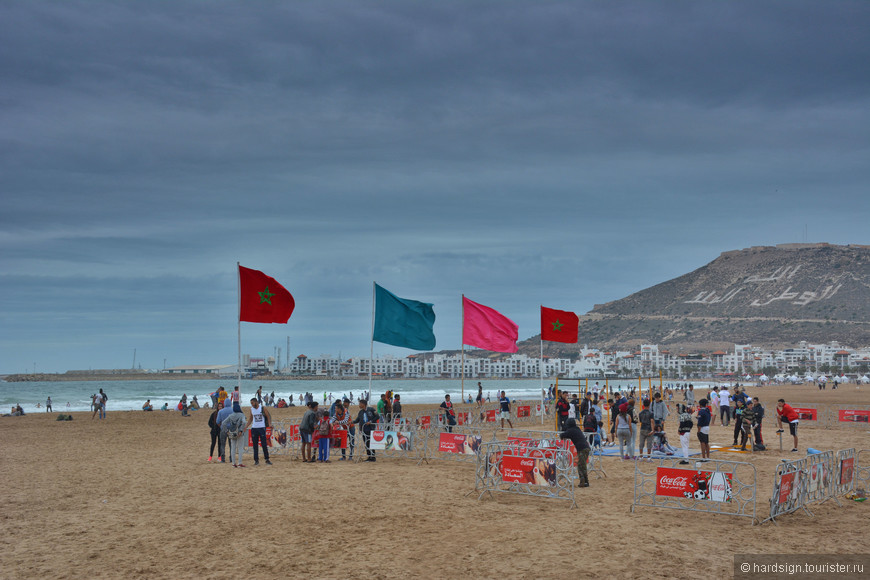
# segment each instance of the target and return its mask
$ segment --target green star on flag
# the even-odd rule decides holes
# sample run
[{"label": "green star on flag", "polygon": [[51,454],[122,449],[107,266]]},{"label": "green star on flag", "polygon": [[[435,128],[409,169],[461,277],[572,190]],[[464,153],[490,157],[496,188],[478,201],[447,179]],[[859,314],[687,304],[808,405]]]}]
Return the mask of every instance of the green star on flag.
[{"label": "green star on flag", "polygon": [[557,332],[561,330],[561,329],[564,325],[557,320],[552,323],[552,326],[553,330]]},{"label": "green star on flag", "polygon": [[269,292],[269,288],[267,285],[264,291],[258,293],[260,297],[260,304],[267,303],[271,305],[272,303],[270,298],[276,294]]}]

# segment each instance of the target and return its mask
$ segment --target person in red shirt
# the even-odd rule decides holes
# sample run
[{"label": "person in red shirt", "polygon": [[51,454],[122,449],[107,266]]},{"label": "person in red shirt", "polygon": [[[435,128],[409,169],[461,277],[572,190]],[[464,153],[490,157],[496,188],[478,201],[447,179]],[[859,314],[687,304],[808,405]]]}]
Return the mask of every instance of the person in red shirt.
[{"label": "person in red shirt", "polygon": [[798,450],[798,441],[797,428],[799,421],[797,412],[789,405],[785,403],[784,399],[779,399],[776,407],[778,427],[778,433],[783,433],[782,422],[784,418],[789,424],[789,430],[794,439],[794,448],[790,451],[797,452]]}]

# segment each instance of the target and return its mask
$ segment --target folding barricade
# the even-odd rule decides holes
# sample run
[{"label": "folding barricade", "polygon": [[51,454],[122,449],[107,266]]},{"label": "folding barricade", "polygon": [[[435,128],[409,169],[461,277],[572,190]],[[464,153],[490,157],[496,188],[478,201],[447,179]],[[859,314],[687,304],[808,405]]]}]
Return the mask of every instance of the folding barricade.
[{"label": "folding barricade", "polygon": [[[811,427],[830,428],[830,412],[829,405],[813,403],[789,403],[792,408],[797,412],[801,426]],[[777,414],[776,411],[776,405],[771,405],[770,411],[765,406],[765,419],[769,418],[773,421],[773,425],[776,425]],[[784,428],[786,424],[784,420],[783,424]]]},{"label": "folding barricade", "polygon": [[[301,448],[301,438],[299,432],[299,425],[302,419],[287,419],[279,421],[274,421],[270,426],[266,428],[266,435],[267,445],[270,456],[289,456],[292,458],[296,458],[300,456]],[[250,429],[246,435],[246,445],[243,451],[244,454],[253,453]]]},{"label": "folding barricade", "polygon": [[494,439],[495,432],[484,431],[479,427],[461,426],[454,426],[451,431],[431,428],[425,431],[425,444],[418,463],[435,459],[469,463],[476,462],[482,445]]},{"label": "folding barricade", "polygon": [[772,496],[770,500],[770,509],[769,516],[762,523],[769,521],[776,523],[775,518],[803,509],[809,515],[813,515],[805,506],[807,487],[807,458],[784,462],[776,466]]},{"label": "folding barricade", "polygon": [[731,515],[751,518],[753,525],[757,520],[756,512],[757,494],[757,470],[751,463],[721,460],[695,460],[692,467],[686,467],[679,464],[683,457],[661,457],[649,462],[635,462],[634,487],[634,498],[630,509],[633,513],[636,507],[642,506]]},{"label": "folding barricade", "polygon": [[868,486],[870,486],[870,450],[859,450],[857,456],[857,464],[855,478],[856,476],[856,486],[859,485],[866,491]]},{"label": "folding barricade", "polygon": [[833,451],[825,451],[827,452],[808,455],[806,458],[806,485],[804,503],[807,504],[817,502],[822,503],[832,497],[832,492],[833,476],[835,461],[835,456]]},{"label": "folding barricade", "polygon": [[831,496],[835,499],[855,489],[855,478],[857,468],[858,470],[857,454],[855,448],[849,448],[838,452],[836,466],[833,474],[831,490]]},{"label": "folding barricade", "polygon": [[482,498],[485,493],[500,492],[567,500],[571,502],[570,508],[576,506],[575,497],[576,471],[573,467],[571,454],[567,450],[559,448],[536,449],[518,445],[512,442],[496,441],[483,444],[480,451],[476,456],[476,468],[475,491],[479,492],[478,499]]},{"label": "folding barricade", "polygon": [[841,427],[855,427],[864,429],[870,431],[870,405],[832,405],[830,413],[830,424]]},{"label": "folding barricade", "polygon": [[[371,431],[370,449],[375,451],[377,455],[393,458],[401,458],[419,460],[425,451],[425,436],[421,436],[421,431],[410,422],[393,420],[389,424],[381,422]],[[363,445],[357,449],[363,452],[356,459],[361,462],[366,455],[363,434],[355,445]],[[356,431],[362,433],[361,429],[357,428]]]},{"label": "folding barricade", "polygon": [[[513,443],[533,449],[544,449],[559,448],[566,449],[571,454],[572,464],[576,469],[576,450],[572,442],[568,439],[561,439],[558,431],[534,431],[513,429],[507,431],[507,442]],[[601,456],[593,454],[590,449],[587,466],[587,474],[595,474],[598,478],[607,477],[602,465]],[[589,433],[590,439],[597,434]],[[590,441],[590,448],[592,447],[592,441]]]}]

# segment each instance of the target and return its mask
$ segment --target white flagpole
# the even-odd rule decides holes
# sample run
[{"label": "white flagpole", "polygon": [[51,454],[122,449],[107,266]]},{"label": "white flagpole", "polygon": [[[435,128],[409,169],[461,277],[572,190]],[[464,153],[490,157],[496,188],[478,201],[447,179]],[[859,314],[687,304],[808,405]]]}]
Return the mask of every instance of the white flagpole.
[{"label": "white flagpole", "polygon": [[237,261],[237,285],[238,307],[238,314],[237,319],[238,329],[237,336],[238,358],[238,389],[240,393],[241,391],[241,332],[240,330],[241,326],[241,301],[240,278],[240,263]]},{"label": "white flagpole", "polygon": [[462,330],[461,361],[461,397],[460,402],[464,401],[464,391],[465,369],[465,361],[464,338],[464,325],[465,321],[464,316],[464,293],[462,296],[462,324],[463,332]]},{"label": "white flagpole", "polygon": [[543,341],[541,333],[540,350],[540,375],[541,397],[541,424],[544,425],[544,401],[543,362]]},{"label": "white flagpole", "polygon": [[372,382],[373,349],[373,336],[375,320],[375,304],[376,294],[375,283],[373,280],[372,316],[372,326],[370,338],[370,357],[369,361],[368,394],[367,398],[371,398]]}]

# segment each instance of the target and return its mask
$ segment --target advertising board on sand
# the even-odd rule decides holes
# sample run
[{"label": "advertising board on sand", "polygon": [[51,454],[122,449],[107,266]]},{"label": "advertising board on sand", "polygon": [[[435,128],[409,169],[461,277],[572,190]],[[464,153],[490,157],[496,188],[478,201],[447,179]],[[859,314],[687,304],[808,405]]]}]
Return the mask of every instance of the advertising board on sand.
[{"label": "advertising board on sand", "polygon": [[370,448],[373,450],[390,450],[397,449],[406,450],[411,450],[411,433],[409,432],[374,430],[371,434]]},{"label": "advertising board on sand", "polygon": [[838,413],[838,420],[841,422],[851,422],[870,423],[870,410],[846,409],[841,409]]},{"label": "advertising board on sand", "polygon": [[842,459],[840,465],[839,484],[842,486],[847,486],[852,483],[854,476],[854,466],[855,458],[851,456],[850,458]]},{"label": "advertising board on sand", "polygon": [[732,498],[732,473],[697,471],[677,468],[659,467],[656,474],[656,495],[670,497],[721,502],[730,502]]},{"label": "advertising board on sand", "polygon": [[794,411],[798,414],[798,418],[802,421],[818,421],[818,410],[814,408],[793,407]]},{"label": "advertising board on sand", "polygon": [[439,440],[438,451],[448,453],[472,454],[476,454],[480,447],[482,440],[482,436],[468,436],[463,434],[443,433],[439,433]]},{"label": "advertising board on sand", "polygon": [[546,486],[556,486],[556,472],[555,461],[551,459],[539,459],[509,455],[501,455],[500,460],[500,470],[503,481],[510,482]]}]

